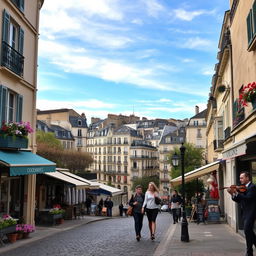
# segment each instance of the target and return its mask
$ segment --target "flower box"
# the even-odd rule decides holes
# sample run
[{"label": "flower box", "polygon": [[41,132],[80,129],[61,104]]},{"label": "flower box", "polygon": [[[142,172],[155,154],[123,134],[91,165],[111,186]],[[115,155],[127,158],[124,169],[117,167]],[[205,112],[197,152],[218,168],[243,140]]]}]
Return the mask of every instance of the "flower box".
[{"label": "flower box", "polygon": [[4,136],[0,134],[0,148],[13,148],[17,149],[22,148],[27,148],[28,146],[28,139],[24,137],[14,136]]}]

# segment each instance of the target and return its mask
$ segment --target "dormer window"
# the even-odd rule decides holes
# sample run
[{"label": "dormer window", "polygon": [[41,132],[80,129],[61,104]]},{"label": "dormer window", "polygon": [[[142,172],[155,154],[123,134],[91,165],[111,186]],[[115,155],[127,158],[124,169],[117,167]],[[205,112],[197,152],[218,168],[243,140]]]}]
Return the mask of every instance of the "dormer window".
[{"label": "dormer window", "polygon": [[82,120],[78,120],[78,126],[82,126]]}]

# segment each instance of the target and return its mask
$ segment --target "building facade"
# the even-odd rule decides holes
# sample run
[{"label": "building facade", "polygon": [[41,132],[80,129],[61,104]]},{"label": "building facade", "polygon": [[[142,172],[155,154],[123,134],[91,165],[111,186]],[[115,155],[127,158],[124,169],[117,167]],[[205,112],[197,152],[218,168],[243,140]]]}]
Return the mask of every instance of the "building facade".
[{"label": "building facade", "polygon": [[[36,128],[36,103],[38,46],[39,16],[40,9],[44,0],[8,0],[0,2],[0,16],[1,24],[0,29],[1,39],[0,43],[1,47],[0,80],[0,124],[3,121],[24,121],[29,122],[34,129]],[[35,199],[36,174],[24,175],[18,175],[14,177],[10,177],[10,171],[5,172],[2,165],[1,167],[1,190],[0,197],[1,207],[0,212],[12,214],[17,217],[23,216],[27,223],[34,223]],[[35,153],[36,147],[35,132],[29,139],[29,148]]]},{"label": "building facade", "polygon": [[[84,114],[82,113],[81,115],[72,109],[58,109],[54,110],[48,110],[42,111],[38,110],[37,113],[37,119],[46,123],[50,127],[54,125],[57,126],[54,128],[60,127],[64,128],[66,130],[70,131],[74,139],[74,143],[67,138],[67,142],[63,141],[63,144],[64,148],[68,148],[78,150],[76,151],[81,151],[85,152],[86,150],[86,143],[87,131],[88,127],[87,124],[87,120]],[[62,133],[65,133],[64,129]],[[62,129],[57,129],[60,130]]]}]

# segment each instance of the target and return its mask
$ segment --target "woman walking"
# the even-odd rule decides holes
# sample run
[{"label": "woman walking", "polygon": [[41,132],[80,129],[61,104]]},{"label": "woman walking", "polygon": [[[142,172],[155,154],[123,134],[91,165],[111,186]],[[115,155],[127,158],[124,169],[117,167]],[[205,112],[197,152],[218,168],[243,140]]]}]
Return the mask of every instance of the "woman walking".
[{"label": "woman walking", "polygon": [[158,212],[158,208],[160,207],[156,204],[155,199],[157,196],[158,198],[158,189],[155,184],[154,182],[150,182],[148,186],[148,189],[145,195],[145,199],[142,208],[142,213],[144,214],[145,210],[146,211],[149,224],[149,227],[151,236],[151,240],[154,240],[155,238],[156,224],[156,219]]},{"label": "woman walking", "polygon": [[173,224],[174,224],[178,223],[179,215],[179,210],[181,210],[180,206],[182,201],[181,197],[178,194],[177,190],[174,190],[173,193],[170,203],[171,203],[171,209],[173,217]]},{"label": "woman walking", "polygon": [[141,231],[143,223],[143,218],[144,214],[142,214],[142,206],[145,198],[143,193],[142,192],[142,186],[138,185],[137,187],[136,185],[136,191],[135,195],[132,195],[132,196],[129,203],[130,206],[133,207],[133,214],[135,225],[135,229],[136,237],[137,241],[140,241],[141,237]]}]

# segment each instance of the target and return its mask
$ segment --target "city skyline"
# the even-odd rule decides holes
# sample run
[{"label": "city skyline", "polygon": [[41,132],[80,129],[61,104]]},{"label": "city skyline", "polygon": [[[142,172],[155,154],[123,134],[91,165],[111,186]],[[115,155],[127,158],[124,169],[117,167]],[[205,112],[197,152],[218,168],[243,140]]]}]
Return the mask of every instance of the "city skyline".
[{"label": "city skyline", "polygon": [[198,0],[190,4],[186,1],[155,1],[136,0],[132,5],[126,1],[115,1],[101,0],[94,2],[76,0],[72,5],[69,1],[53,2],[46,1],[41,11],[41,17],[39,49],[38,98],[37,108],[42,109],[72,108],[81,113],[84,112],[88,118],[95,116],[102,118],[106,117],[108,113],[129,115],[133,113],[150,118],[188,118],[194,115],[194,106],[198,105],[201,111],[206,107],[214,66],[217,61],[216,55],[223,14],[228,7],[228,3],[219,0],[215,0],[208,3]]}]

